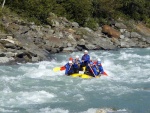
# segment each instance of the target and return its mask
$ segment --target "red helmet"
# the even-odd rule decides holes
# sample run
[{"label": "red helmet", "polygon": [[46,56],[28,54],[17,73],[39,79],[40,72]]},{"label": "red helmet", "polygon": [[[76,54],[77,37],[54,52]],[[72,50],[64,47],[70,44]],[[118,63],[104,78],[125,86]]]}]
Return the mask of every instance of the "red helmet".
[{"label": "red helmet", "polygon": [[71,57],[68,59],[71,61],[74,59]]}]

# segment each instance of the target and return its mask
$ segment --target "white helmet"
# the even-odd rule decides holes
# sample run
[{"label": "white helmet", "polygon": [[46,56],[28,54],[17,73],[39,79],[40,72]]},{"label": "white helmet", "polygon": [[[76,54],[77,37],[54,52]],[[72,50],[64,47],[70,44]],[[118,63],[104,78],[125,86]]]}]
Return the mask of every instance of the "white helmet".
[{"label": "white helmet", "polygon": [[79,58],[78,54],[76,57],[77,58]]},{"label": "white helmet", "polygon": [[69,61],[69,63],[72,63],[72,61]]},{"label": "white helmet", "polygon": [[86,50],[83,52],[88,53],[88,51]]},{"label": "white helmet", "polygon": [[97,61],[101,62],[101,61],[98,57]]}]

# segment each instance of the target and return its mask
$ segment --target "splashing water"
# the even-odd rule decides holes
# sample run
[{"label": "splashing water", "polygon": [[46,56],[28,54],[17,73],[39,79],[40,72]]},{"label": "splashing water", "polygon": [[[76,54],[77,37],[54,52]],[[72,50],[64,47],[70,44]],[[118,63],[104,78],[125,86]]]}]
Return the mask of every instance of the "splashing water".
[{"label": "splashing water", "polygon": [[63,66],[67,62],[69,57],[78,55],[81,57],[83,53],[79,52],[75,52],[70,54],[58,54],[52,55],[53,61],[44,61],[37,63],[32,63],[22,64],[11,66],[0,66],[0,112],[3,113],[95,113],[98,108],[109,108],[116,109],[118,113],[150,113],[150,63],[150,48],[145,49],[122,49],[118,51],[90,51],[89,55],[94,59],[100,58],[105,71],[108,75],[107,77],[105,76],[95,79],[96,78],[90,79],[75,78],[64,76],[64,71],[57,72],[53,72],[52,68],[59,66]]}]

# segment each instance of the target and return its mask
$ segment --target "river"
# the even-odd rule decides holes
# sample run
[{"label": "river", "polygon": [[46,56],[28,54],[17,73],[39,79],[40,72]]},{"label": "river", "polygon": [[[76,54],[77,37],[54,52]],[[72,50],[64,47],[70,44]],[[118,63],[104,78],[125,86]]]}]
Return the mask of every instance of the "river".
[{"label": "river", "polygon": [[63,66],[67,62],[69,57],[75,57],[75,55],[79,55],[80,57],[84,54],[81,52],[55,54],[51,56],[53,60],[51,61],[44,61],[36,63],[31,63],[14,65],[6,66],[0,66],[0,113],[95,113],[97,109],[111,108],[116,110],[116,112],[110,112],[113,113],[150,113],[150,48],[144,48],[140,49],[136,48],[128,49],[121,49],[117,51],[90,51],[89,54],[93,59],[101,58],[103,67],[108,76],[102,76],[99,78],[86,79],[69,77],[64,75],[64,71],[57,72],[53,72],[52,68],[59,66]]}]

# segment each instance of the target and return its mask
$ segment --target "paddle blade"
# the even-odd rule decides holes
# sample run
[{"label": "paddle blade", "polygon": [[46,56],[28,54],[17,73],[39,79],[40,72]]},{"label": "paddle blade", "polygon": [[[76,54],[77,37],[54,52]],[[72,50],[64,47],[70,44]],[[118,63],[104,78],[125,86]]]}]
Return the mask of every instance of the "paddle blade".
[{"label": "paddle blade", "polygon": [[60,67],[60,71],[62,71],[66,69],[65,66],[61,66],[63,67]]},{"label": "paddle blade", "polygon": [[104,77],[105,76],[107,76],[109,75],[105,72],[103,72]]},{"label": "paddle blade", "polygon": [[53,68],[53,71],[55,72],[60,71],[60,67],[57,67]]}]

